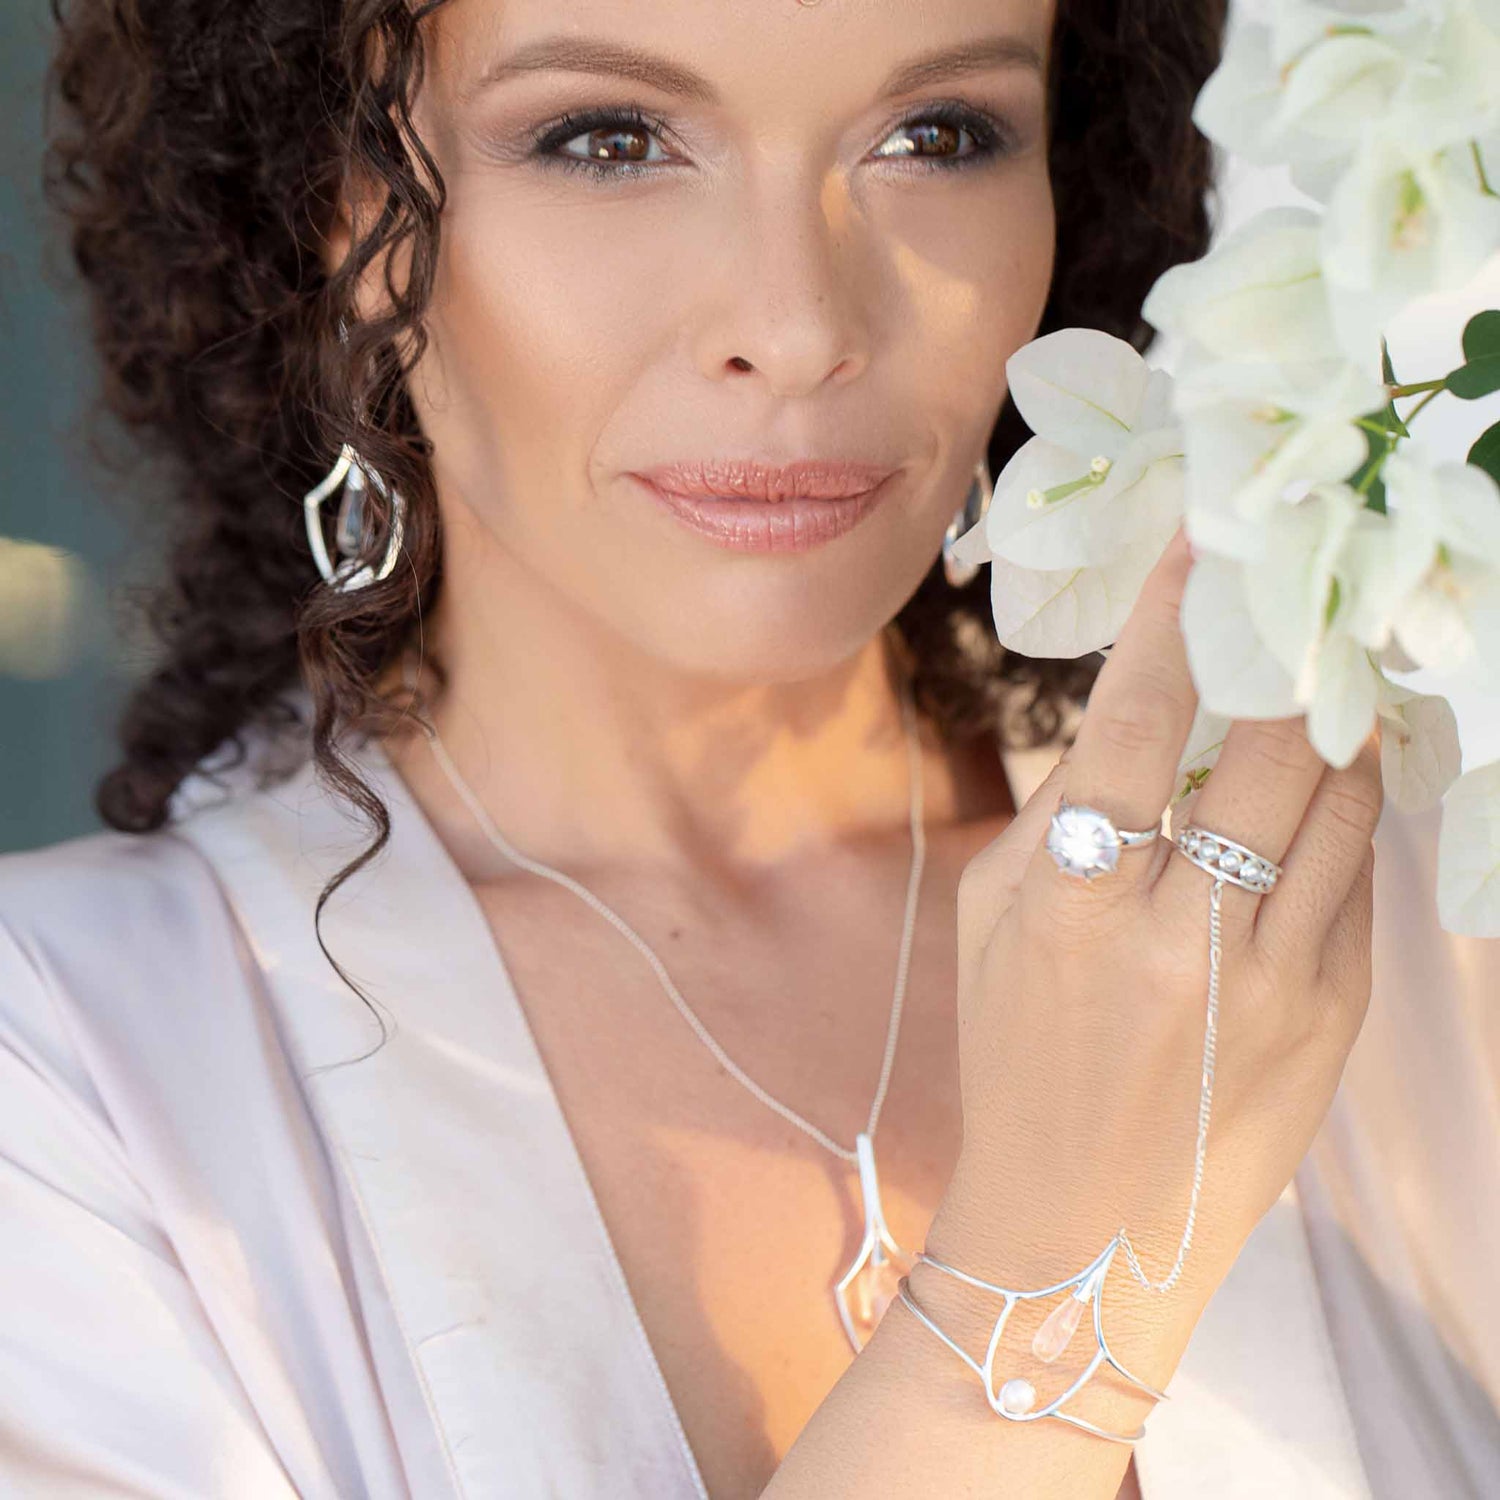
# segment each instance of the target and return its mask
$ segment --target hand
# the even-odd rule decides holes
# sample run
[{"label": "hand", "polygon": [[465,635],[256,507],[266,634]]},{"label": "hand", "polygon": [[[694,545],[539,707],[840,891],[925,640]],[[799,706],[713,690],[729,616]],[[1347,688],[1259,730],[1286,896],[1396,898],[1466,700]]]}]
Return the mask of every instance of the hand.
[{"label": "hand", "polygon": [[[1123,1224],[1153,1281],[1170,1269],[1187,1215],[1192,1176],[1208,982],[1209,875],[1161,840],[1149,850],[1122,850],[1117,871],[1089,882],[1062,873],[1042,844],[1060,797],[1104,811],[1121,829],[1154,828],[1168,805],[1196,705],[1177,616],[1191,555],[1180,532],[1159,561],[1097,681],[1073,747],[1005,831],[968,863],[958,889],[959,1021],[964,1140],[959,1166],[927,1239],[932,1253],[984,1278],[1018,1288],[1047,1286],[1084,1268]],[[1216,1076],[1204,1182],[1192,1250],[1176,1294],[1189,1328],[1257,1222],[1290,1180],[1327,1110],[1371,993],[1373,832],[1382,806],[1378,745],[1373,737],[1348,769],[1328,769],[1311,748],[1301,719],[1235,722],[1208,784],[1197,794],[1192,819],[1284,864],[1285,874],[1265,897],[1226,883],[1222,895],[1222,956]],[[1134,1286],[1118,1256],[1109,1286]],[[1133,1295],[1144,1317],[1149,1298],[1137,1288]]]}]

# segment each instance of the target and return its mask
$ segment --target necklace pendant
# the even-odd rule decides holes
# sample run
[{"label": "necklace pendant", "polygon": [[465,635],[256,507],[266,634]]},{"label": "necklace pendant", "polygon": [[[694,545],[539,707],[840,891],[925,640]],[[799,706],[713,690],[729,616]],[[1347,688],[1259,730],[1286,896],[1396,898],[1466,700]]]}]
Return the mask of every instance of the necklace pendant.
[{"label": "necklace pendant", "polygon": [[914,1258],[894,1240],[885,1222],[870,1135],[860,1132],[856,1143],[865,1226],[860,1250],[833,1290],[841,1322],[856,1353],[862,1349],[897,1293],[899,1279],[910,1272]]}]

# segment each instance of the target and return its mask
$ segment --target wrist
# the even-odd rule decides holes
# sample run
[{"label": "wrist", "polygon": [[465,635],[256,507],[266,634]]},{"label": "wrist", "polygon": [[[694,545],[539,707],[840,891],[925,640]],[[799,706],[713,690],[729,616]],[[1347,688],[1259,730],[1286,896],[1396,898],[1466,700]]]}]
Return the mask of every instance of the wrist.
[{"label": "wrist", "polygon": [[[1041,1290],[1079,1275],[1107,1249],[1121,1225],[1098,1214],[1081,1214],[1066,1225],[1029,1226],[1018,1216],[996,1211],[994,1195],[968,1195],[960,1169],[932,1221],[923,1250],[956,1270],[1017,1293]],[[1122,1247],[1113,1254],[1100,1290],[1100,1321],[1109,1350],[1135,1377],[1161,1390],[1172,1376],[1215,1285],[1204,1262],[1189,1261],[1172,1289],[1164,1293],[1143,1287],[1130,1270]],[[1017,1301],[998,1345],[994,1367],[996,1391],[1011,1374],[1033,1381],[1039,1392],[1062,1390],[1098,1350],[1091,1307],[1085,1309],[1070,1343],[1053,1364],[1036,1360],[1031,1347],[1033,1334],[1069,1292],[1049,1298]],[[981,1366],[1004,1298],[996,1292],[975,1286],[921,1259],[909,1276],[909,1288],[919,1306]],[[1119,1432],[1134,1429],[1156,1404],[1104,1364],[1087,1385],[1094,1411],[1081,1413]],[[1156,1274],[1154,1257],[1137,1241],[1148,1277]],[[1099,1417],[1106,1399],[1113,1410],[1110,1416]]]}]

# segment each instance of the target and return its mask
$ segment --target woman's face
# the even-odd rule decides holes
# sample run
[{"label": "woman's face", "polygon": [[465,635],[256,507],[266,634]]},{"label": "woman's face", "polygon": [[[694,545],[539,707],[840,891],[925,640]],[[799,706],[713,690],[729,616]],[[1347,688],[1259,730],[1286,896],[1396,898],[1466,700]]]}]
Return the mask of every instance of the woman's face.
[{"label": "woman's face", "polygon": [[[416,121],[449,189],[425,354],[412,393],[429,439],[446,535],[445,590],[467,591],[478,609],[516,573],[658,659],[716,677],[801,678],[849,657],[899,610],[931,565],[1005,396],[1005,361],[1038,327],[1052,275],[1055,224],[1046,161],[1045,78],[1052,0],[542,0],[452,0],[437,12]],[[702,499],[690,520],[637,474],[665,465],[688,465],[664,484],[691,488],[695,463],[712,465],[699,487],[763,486],[759,499]],[[768,476],[764,469],[807,459],[872,466]],[[802,499],[824,484],[864,489],[889,472],[870,496]]]}]

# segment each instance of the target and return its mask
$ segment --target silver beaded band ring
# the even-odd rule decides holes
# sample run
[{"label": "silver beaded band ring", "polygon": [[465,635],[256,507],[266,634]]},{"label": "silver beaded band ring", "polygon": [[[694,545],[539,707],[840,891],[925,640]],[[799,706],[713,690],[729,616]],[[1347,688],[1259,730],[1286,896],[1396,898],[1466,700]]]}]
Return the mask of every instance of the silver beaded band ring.
[{"label": "silver beaded band ring", "polygon": [[1188,825],[1178,832],[1174,840],[1176,849],[1201,868],[1218,878],[1263,896],[1272,889],[1283,872],[1281,866],[1239,843],[1204,828]]}]

